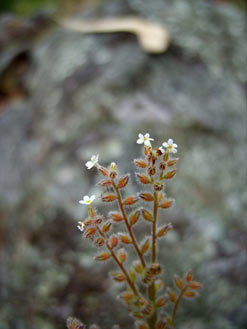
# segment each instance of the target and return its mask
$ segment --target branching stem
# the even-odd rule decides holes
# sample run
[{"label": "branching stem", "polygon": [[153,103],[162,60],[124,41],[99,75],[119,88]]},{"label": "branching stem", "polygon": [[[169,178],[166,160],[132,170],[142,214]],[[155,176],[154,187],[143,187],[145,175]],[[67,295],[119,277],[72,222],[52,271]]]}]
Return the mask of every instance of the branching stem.
[{"label": "branching stem", "polygon": [[180,302],[184,294],[188,287],[187,284],[181,291],[175,303],[172,314],[172,318],[171,323],[172,327],[174,327],[174,324],[176,316]]}]

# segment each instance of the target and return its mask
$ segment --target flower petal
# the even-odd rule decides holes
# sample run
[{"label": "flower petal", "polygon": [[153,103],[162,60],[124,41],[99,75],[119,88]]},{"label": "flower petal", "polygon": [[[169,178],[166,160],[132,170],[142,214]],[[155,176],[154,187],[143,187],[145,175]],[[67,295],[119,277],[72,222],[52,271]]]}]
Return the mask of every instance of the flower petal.
[{"label": "flower petal", "polygon": [[135,142],[138,144],[142,144],[143,143],[143,139],[139,139]]},{"label": "flower petal", "polygon": [[93,195],[90,197],[90,200],[92,203],[95,199],[95,195]]},{"label": "flower petal", "polygon": [[87,168],[87,169],[91,169],[93,166],[93,162],[91,161],[87,161],[85,165]]},{"label": "flower petal", "polygon": [[142,139],[144,138],[143,134],[139,133],[138,136],[141,140]]},{"label": "flower petal", "polygon": [[147,132],[144,137],[147,138],[151,137],[150,136],[149,132],[148,134]]},{"label": "flower petal", "polygon": [[171,139],[168,139],[168,144],[171,145],[173,144],[173,139],[169,138]]}]

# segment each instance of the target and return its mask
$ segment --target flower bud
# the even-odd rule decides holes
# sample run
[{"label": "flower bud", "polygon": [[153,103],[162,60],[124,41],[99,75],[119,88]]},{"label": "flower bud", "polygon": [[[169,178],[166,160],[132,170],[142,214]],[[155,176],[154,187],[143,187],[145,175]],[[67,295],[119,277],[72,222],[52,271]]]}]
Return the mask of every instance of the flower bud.
[{"label": "flower bud", "polygon": [[150,182],[149,178],[145,175],[137,173],[136,174],[136,175],[139,180],[142,184],[150,184]]},{"label": "flower bud", "polygon": [[186,291],[185,290],[184,296],[188,298],[194,298],[198,296],[199,294],[198,293],[194,291],[188,291],[190,290]]},{"label": "flower bud", "polygon": [[107,179],[103,179],[105,180],[101,180],[101,181],[96,184],[103,187],[110,187],[112,185],[111,180]]},{"label": "flower bud", "polygon": [[112,235],[110,238],[110,246],[111,248],[115,248],[118,244],[118,237],[116,235]]},{"label": "flower bud", "polygon": [[111,256],[112,255],[106,252],[102,252],[96,256],[95,259],[99,261],[104,261],[108,260]]},{"label": "flower bud", "polygon": [[151,270],[150,269],[146,269],[146,270],[143,277],[143,283],[148,284],[150,284],[153,280],[153,275]]},{"label": "flower bud", "polygon": [[174,291],[170,288],[167,288],[168,295],[171,302],[175,303],[176,301],[176,295]]},{"label": "flower bud", "polygon": [[164,171],[166,167],[166,162],[165,161],[161,161],[159,165],[159,169],[162,171]]},{"label": "flower bud", "polygon": [[192,281],[193,279],[193,274],[192,270],[190,270],[186,273],[185,278],[188,283]]},{"label": "flower bud", "polygon": [[170,199],[168,199],[164,201],[160,204],[160,207],[164,209],[169,208],[171,207],[174,202],[174,200]]},{"label": "flower bud", "polygon": [[138,219],[139,221],[140,214],[140,210],[138,210],[134,211],[134,212],[130,214],[129,218],[129,222],[130,226],[132,226],[137,223]]},{"label": "flower bud", "polygon": [[94,236],[96,232],[97,231],[95,227],[88,227],[84,232],[84,234],[86,238],[91,238],[91,240]]},{"label": "flower bud", "polygon": [[159,320],[156,325],[156,329],[166,329],[167,328],[168,329],[167,324],[168,323],[164,320]]},{"label": "flower bud", "polygon": [[137,323],[136,325],[136,329],[149,329],[149,327],[144,323]]},{"label": "flower bud", "polygon": [[155,287],[155,291],[157,292],[164,288],[164,284],[162,280],[160,279],[156,279],[154,283]]},{"label": "flower bud", "polygon": [[141,263],[137,261],[135,261],[134,263],[133,261],[133,266],[135,270],[138,274],[141,274],[143,271],[143,267]]},{"label": "flower bud", "polygon": [[164,153],[163,158],[164,161],[167,162],[169,158],[169,153]]},{"label": "flower bud", "polygon": [[135,196],[128,196],[130,197],[126,197],[123,202],[124,205],[128,205],[128,206],[133,204],[137,202],[138,200],[139,199]]},{"label": "flower bud", "polygon": [[104,223],[101,229],[103,229],[101,230],[105,233],[109,231],[111,227],[112,223],[109,221],[108,221]]},{"label": "flower bud", "polygon": [[121,242],[125,244],[131,244],[132,242],[130,237],[126,234],[121,234],[120,232],[119,237]]},{"label": "flower bud", "polygon": [[98,237],[95,241],[94,243],[96,247],[102,247],[103,246],[105,242],[104,238],[100,237]]},{"label": "flower bud", "polygon": [[117,253],[118,260],[122,263],[126,260],[127,256],[127,254],[124,248],[120,248]]},{"label": "flower bud", "polygon": [[86,328],[84,324],[81,321],[74,317],[69,317],[68,319],[67,317],[66,324],[68,329],[84,329]]},{"label": "flower bud", "polygon": [[184,288],[184,284],[182,279],[177,275],[175,273],[174,277],[174,281],[177,288],[181,290]]},{"label": "flower bud", "polygon": [[173,227],[171,223],[170,223],[168,224],[167,224],[160,228],[158,228],[157,233],[157,237],[164,237]]},{"label": "flower bud", "polygon": [[155,182],[154,187],[154,191],[158,191],[156,192],[161,191],[163,190],[163,184],[159,181],[157,182]]},{"label": "flower bud", "polygon": [[128,184],[129,178],[129,174],[127,174],[123,176],[119,179],[118,186],[119,188],[123,188]]},{"label": "flower bud", "polygon": [[142,211],[142,215],[145,220],[151,222],[153,221],[153,217],[151,213],[147,210],[143,208],[141,211]]},{"label": "flower bud", "polygon": [[99,166],[98,169],[99,173],[104,176],[108,176],[109,174],[109,173],[108,169],[102,166]]},{"label": "flower bud", "polygon": [[188,284],[189,288],[190,288],[194,290],[201,289],[203,287],[202,284],[196,281],[191,281],[193,282],[190,282],[189,286]]},{"label": "flower bud", "polygon": [[142,243],[140,248],[142,255],[146,253],[148,251],[150,244],[149,238],[145,238],[147,239]]},{"label": "flower bud", "polygon": [[157,263],[153,263],[153,265],[152,263],[150,269],[153,275],[157,275],[161,273],[162,271],[161,265]]},{"label": "flower bud", "polygon": [[118,222],[122,221],[123,219],[122,215],[120,213],[114,212],[116,213],[110,213],[110,215],[113,221]]},{"label": "flower bud", "polygon": [[170,179],[174,177],[176,173],[176,170],[171,170],[173,171],[169,171],[162,177],[166,179]]},{"label": "flower bud", "polygon": [[156,168],[153,166],[154,167],[149,167],[147,170],[147,171],[150,176],[154,176],[156,172]]},{"label": "flower bud", "polygon": [[110,171],[110,174],[109,175],[111,179],[115,179],[117,176],[117,172],[115,171]]},{"label": "flower bud", "polygon": [[119,272],[113,272],[115,273],[111,273],[111,277],[112,276],[114,281],[118,282],[122,282],[126,280],[125,276],[121,273]]},{"label": "flower bud", "polygon": [[150,315],[153,311],[153,307],[152,307],[151,303],[147,302],[146,305],[143,306],[141,310],[142,314],[146,315]]},{"label": "flower bud", "polygon": [[153,197],[150,193],[144,192],[145,193],[141,193],[140,192],[139,197],[145,201],[149,202],[152,201],[153,201]]},{"label": "flower bud", "polygon": [[101,224],[103,220],[103,217],[99,215],[97,215],[94,220],[94,223],[97,225]]},{"label": "flower bud", "polygon": [[140,168],[146,168],[147,167],[147,163],[143,160],[141,159],[137,159],[135,160],[134,161],[136,166]]},{"label": "flower bud", "polygon": [[163,154],[161,150],[162,149],[156,148],[154,148],[153,153],[156,157],[158,157],[162,155]]},{"label": "flower bud", "polygon": [[135,282],[136,278],[136,275],[133,269],[131,267],[129,270],[129,276],[132,282]]},{"label": "flower bud", "polygon": [[103,202],[112,202],[116,200],[117,198],[117,196],[113,193],[106,193],[102,195],[101,198]]},{"label": "flower bud", "polygon": [[169,300],[169,298],[166,294],[165,296],[159,298],[156,302],[156,306],[159,308],[163,307]]},{"label": "flower bud", "polygon": [[133,293],[128,291],[124,291],[126,292],[122,292],[119,297],[128,304],[129,304],[134,297]]},{"label": "flower bud", "polygon": [[169,166],[170,167],[176,164],[178,160],[178,158],[175,158],[170,160],[167,162],[168,167]]},{"label": "flower bud", "polygon": [[91,218],[86,218],[83,222],[84,225],[87,226],[91,226],[93,223],[93,219]]}]

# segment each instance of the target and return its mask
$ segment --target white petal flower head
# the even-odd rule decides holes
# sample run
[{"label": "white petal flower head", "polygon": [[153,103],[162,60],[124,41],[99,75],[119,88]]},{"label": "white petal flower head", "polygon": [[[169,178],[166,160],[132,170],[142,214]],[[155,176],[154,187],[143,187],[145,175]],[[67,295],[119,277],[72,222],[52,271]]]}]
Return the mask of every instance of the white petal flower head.
[{"label": "white petal flower head", "polygon": [[94,167],[95,166],[97,166],[98,162],[99,154],[95,155],[92,155],[91,160],[86,162],[85,166],[88,168],[86,169],[90,169]]},{"label": "white petal flower head", "polygon": [[177,144],[173,143],[173,139],[168,139],[168,142],[164,142],[162,145],[165,147],[166,151],[166,152],[171,153],[177,153],[177,146],[178,148]]},{"label": "white petal flower head", "polygon": [[85,224],[83,222],[79,221],[77,227],[81,232],[83,232],[85,227]]},{"label": "white petal flower head", "polygon": [[135,142],[138,144],[143,144],[143,142],[145,146],[151,146],[150,140],[151,141],[155,140],[152,138],[150,138],[150,134],[148,133],[147,133],[144,135],[140,133],[139,135],[138,133],[138,137],[139,137],[137,141]]},{"label": "white petal flower head", "polygon": [[116,163],[114,162],[113,161],[110,165],[110,171],[114,171],[116,168]]},{"label": "white petal flower head", "polygon": [[80,200],[79,203],[81,204],[90,205],[95,199],[95,195],[90,196],[92,197],[86,196],[84,196],[83,200]]}]

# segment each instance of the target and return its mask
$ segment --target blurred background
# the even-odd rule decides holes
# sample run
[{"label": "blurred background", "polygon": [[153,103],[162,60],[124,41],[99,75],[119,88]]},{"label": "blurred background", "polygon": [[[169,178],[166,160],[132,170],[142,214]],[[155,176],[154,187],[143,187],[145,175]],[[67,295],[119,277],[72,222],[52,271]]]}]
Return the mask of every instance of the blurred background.
[{"label": "blurred background", "polygon": [[[67,316],[74,315],[86,322],[101,324],[102,329],[109,329],[117,322],[123,329],[134,328],[124,306],[116,300],[119,287],[111,282],[107,272],[115,266],[110,262],[98,265],[93,259],[96,252],[90,241],[82,240],[75,224],[86,216],[86,209],[77,202],[85,195],[100,195],[101,191],[94,184],[99,180],[94,169],[87,171],[84,164],[93,154],[100,153],[100,163],[107,166],[112,160],[117,163],[122,173],[134,173],[132,158],[141,156],[141,147],[136,144],[137,134],[149,132],[158,147],[171,136],[179,146],[179,162],[177,178],[168,184],[168,196],[176,198],[176,206],[166,212],[159,222],[172,222],[175,228],[160,245],[160,262],[165,264],[164,279],[170,285],[174,272],[181,275],[189,268],[194,269],[197,278],[204,286],[200,299],[182,304],[177,323],[177,329],[243,329],[247,327],[246,264],[246,154],[246,85],[247,80],[246,15],[245,1],[215,0],[14,0],[1,0],[0,12],[0,329],[63,329]],[[128,15],[140,17],[165,25],[170,35],[170,46],[166,52],[158,54],[147,53],[130,33],[83,34],[69,30],[54,22],[61,17],[84,20],[93,20],[108,17],[120,17]],[[139,188],[133,178],[129,190],[135,192]],[[106,214],[110,207],[103,208],[98,201],[97,208]],[[142,235],[147,227],[140,226],[136,233]]]}]

